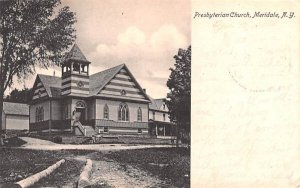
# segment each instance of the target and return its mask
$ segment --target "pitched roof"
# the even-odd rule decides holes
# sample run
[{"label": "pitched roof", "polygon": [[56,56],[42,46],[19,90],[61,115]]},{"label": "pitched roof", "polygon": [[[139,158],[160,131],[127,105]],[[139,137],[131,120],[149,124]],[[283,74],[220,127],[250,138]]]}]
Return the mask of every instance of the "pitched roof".
[{"label": "pitched roof", "polygon": [[90,76],[90,95],[97,95],[97,94],[112,78],[123,68],[124,64],[123,64],[116,66],[97,73]]},{"label": "pitched roof", "polygon": [[67,55],[65,59],[66,61],[69,60],[81,61],[85,62],[89,62],[83,54],[82,52],[77,45],[78,44],[74,44],[71,50],[70,51]]},{"label": "pitched roof", "polygon": [[158,108],[154,99],[148,95],[149,99],[150,99],[151,103],[149,103],[149,109],[152,109],[157,110]]},{"label": "pitched roof", "polygon": [[[147,102],[148,98],[150,100],[143,90],[142,90],[140,86],[128,69],[125,64],[120,64],[120,65],[110,68],[92,75],[90,75],[89,86],[90,96],[93,96],[98,94],[101,90],[103,88],[107,85],[122,68],[126,68],[131,76],[134,80],[145,96]],[[62,82],[60,77],[46,75],[38,74],[38,76],[40,79],[49,97],[60,97],[61,95],[61,84]]]},{"label": "pitched roof", "polygon": [[149,96],[150,100],[151,98],[151,103],[149,105],[149,109],[156,110],[160,110],[160,109],[163,104],[165,100],[165,98],[158,99],[154,99]]},{"label": "pitched roof", "polygon": [[157,107],[158,107],[159,110],[160,108],[163,104],[165,99],[163,98],[161,99],[154,99],[155,102]]},{"label": "pitched roof", "polygon": [[3,105],[3,110],[5,114],[18,115],[24,115],[29,116],[29,105],[21,103],[4,102]]},{"label": "pitched roof", "polygon": [[38,76],[40,79],[42,83],[45,88],[45,90],[46,90],[49,97],[56,97],[60,91],[57,90],[60,90],[61,86],[61,78],[59,77],[46,75],[38,74]]}]

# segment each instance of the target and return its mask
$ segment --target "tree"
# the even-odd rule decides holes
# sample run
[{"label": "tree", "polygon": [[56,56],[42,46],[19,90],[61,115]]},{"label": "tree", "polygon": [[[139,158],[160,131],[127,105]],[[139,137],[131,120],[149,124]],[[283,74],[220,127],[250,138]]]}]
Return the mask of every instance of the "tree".
[{"label": "tree", "polygon": [[[167,99],[166,103],[169,109],[170,113],[170,120],[176,123],[178,128],[177,129],[177,138],[178,136],[179,129],[185,131],[190,136],[190,130],[191,108],[191,46],[189,46],[188,49],[179,49],[178,54],[174,56],[175,62],[175,68],[170,68],[171,73],[169,78],[167,82],[167,85],[170,91],[167,95]],[[177,145],[178,143],[178,137],[177,139]]]},{"label": "tree", "polygon": [[7,102],[24,103],[28,104],[30,101],[32,94],[31,95],[31,90],[27,88],[20,90],[19,90],[15,88],[16,89],[12,90],[5,100]]},{"label": "tree", "polygon": [[[0,120],[2,119],[3,103],[4,92],[12,85],[13,76],[21,80],[25,79],[30,75],[34,74],[36,66],[47,68],[54,64],[59,65],[60,60],[65,56],[68,48],[75,40],[75,30],[73,25],[76,22],[75,13],[71,12],[68,6],[58,8],[61,4],[60,0],[2,0],[0,6]],[[0,131],[2,130],[2,121],[0,121]],[[3,144],[1,135],[0,144]]]}]

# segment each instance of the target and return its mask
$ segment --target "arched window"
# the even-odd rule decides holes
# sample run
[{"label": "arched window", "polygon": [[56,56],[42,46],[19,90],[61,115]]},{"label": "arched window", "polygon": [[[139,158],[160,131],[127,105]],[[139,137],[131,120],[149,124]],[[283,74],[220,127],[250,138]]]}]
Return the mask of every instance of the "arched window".
[{"label": "arched window", "polygon": [[43,107],[41,107],[40,112],[40,121],[43,121],[44,119],[44,111]]},{"label": "arched window", "polygon": [[140,107],[139,107],[137,111],[137,121],[142,121],[142,111]]},{"label": "arched window", "polygon": [[35,116],[36,120],[35,118],[36,122],[39,122],[39,108],[36,108],[36,112]]},{"label": "arched window", "polygon": [[122,102],[119,106],[118,116],[118,120],[121,121],[129,121],[129,110],[127,104],[123,103]]},{"label": "arched window", "polygon": [[104,116],[103,114],[104,119],[109,119],[109,109],[107,105],[108,104],[105,104],[104,109]]},{"label": "arched window", "polygon": [[76,103],[76,107],[78,107],[85,108],[86,106],[85,102],[83,101],[77,101]]},{"label": "arched window", "polygon": [[44,111],[43,107],[39,107],[37,108],[36,109],[36,122],[39,122],[44,120]]}]

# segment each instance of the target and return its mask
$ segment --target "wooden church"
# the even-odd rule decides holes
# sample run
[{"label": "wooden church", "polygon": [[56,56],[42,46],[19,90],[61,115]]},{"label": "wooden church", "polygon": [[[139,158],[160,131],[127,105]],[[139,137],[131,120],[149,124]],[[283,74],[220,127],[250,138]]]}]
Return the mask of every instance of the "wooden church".
[{"label": "wooden church", "polygon": [[33,88],[34,94],[30,106],[30,132],[72,132],[77,135],[113,134],[140,135],[144,135],[148,134],[149,105],[151,101],[145,92],[131,73],[125,64],[119,65],[95,74],[90,75],[89,68],[90,63],[83,54],[76,44],[75,44],[61,65],[62,73],[61,77],[43,75],[38,74],[34,83]]}]

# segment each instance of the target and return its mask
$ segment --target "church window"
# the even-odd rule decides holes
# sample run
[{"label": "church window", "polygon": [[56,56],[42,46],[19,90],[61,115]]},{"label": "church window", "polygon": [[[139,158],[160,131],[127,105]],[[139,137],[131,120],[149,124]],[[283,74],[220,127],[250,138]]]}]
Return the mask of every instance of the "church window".
[{"label": "church window", "polygon": [[124,90],[122,90],[121,93],[122,96],[125,96],[126,95],[126,91]]},{"label": "church window", "polygon": [[129,121],[129,110],[127,104],[123,103],[122,102],[119,106],[118,115],[118,120],[121,121]]},{"label": "church window", "polygon": [[44,111],[43,107],[39,107],[37,108],[36,109],[36,122],[40,122],[44,120]]},{"label": "church window", "polygon": [[86,106],[84,102],[82,101],[77,101],[76,103],[76,107],[85,108]]},{"label": "church window", "polygon": [[140,107],[139,107],[137,111],[137,121],[142,121],[142,111]]},{"label": "church window", "polygon": [[109,109],[107,105],[108,104],[105,104],[104,109],[104,119],[109,119]]},{"label": "church window", "polygon": [[105,132],[103,133],[108,133],[108,127],[104,127],[103,131]]}]

